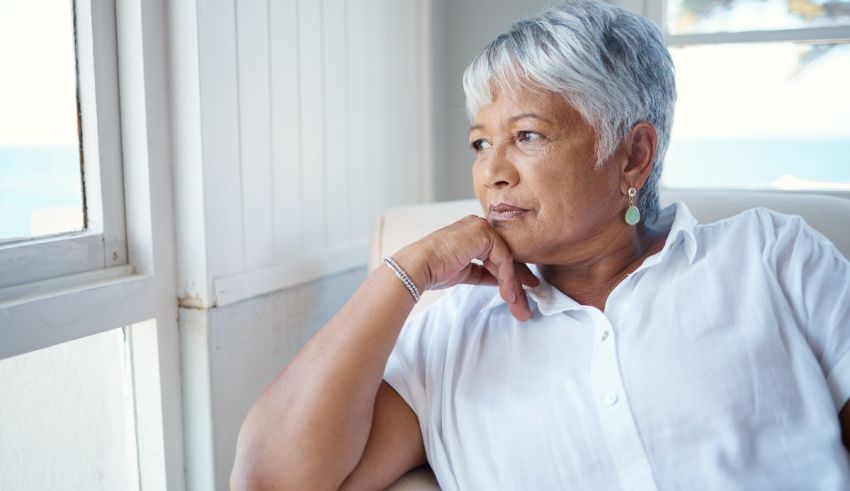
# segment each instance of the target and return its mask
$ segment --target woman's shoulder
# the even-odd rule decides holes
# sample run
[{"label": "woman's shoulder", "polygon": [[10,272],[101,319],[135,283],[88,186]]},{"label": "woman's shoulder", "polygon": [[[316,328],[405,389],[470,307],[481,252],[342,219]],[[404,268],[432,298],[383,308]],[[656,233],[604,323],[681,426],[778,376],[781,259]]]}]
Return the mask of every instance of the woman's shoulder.
[{"label": "woman's shoulder", "polygon": [[735,215],[712,222],[696,225],[696,231],[708,235],[732,235],[740,237],[749,235],[769,239],[778,237],[786,233],[811,229],[801,216],[783,213],[764,207],[757,207],[745,210]]},{"label": "woman's shoulder", "polygon": [[790,248],[806,245],[811,246],[822,246],[834,248],[833,244],[824,236],[809,225],[801,216],[783,213],[764,207],[756,207],[741,212],[733,216],[709,223],[696,225],[694,231],[701,243],[714,247],[725,243],[742,253],[746,251],[748,246],[752,246],[752,251],[763,255],[769,252],[786,251]]}]

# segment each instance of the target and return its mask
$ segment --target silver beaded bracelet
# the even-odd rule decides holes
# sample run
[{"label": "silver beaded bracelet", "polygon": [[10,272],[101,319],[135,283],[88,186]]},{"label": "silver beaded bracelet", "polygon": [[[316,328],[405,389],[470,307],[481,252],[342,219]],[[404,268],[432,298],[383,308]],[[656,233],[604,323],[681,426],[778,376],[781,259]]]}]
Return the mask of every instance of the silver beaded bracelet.
[{"label": "silver beaded bracelet", "polygon": [[415,303],[419,302],[421,295],[416,285],[405,271],[390,257],[385,257],[383,260],[393,271],[396,275],[404,284],[412,296]]}]

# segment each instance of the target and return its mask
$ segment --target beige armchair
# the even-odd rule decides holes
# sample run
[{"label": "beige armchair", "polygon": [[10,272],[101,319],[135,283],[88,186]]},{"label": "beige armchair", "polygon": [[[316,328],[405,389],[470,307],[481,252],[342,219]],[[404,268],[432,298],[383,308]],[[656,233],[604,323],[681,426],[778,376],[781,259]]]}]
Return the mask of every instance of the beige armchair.
[{"label": "beige armchair", "polygon": [[[684,202],[700,223],[710,223],[753,207],[766,207],[783,213],[800,215],[812,226],[830,239],[846,257],[850,258],[850,200],[831,196],[780,192],[712,191],[665,191],[661,195],[662,205],[678,201]],[[382,258],[437,229],[470,214],[482,214],[476,200],[461,200],[403,207],[388,210],[380,218],[374,229],[370,242],[369,269],[374,269],[380,265]],[[409,472],[388,489],[395,491],[411,491],[440,490],[430,468],[426,466]],[[441,291],[425,292],[413,312],[421,311],[440,297]]]}]

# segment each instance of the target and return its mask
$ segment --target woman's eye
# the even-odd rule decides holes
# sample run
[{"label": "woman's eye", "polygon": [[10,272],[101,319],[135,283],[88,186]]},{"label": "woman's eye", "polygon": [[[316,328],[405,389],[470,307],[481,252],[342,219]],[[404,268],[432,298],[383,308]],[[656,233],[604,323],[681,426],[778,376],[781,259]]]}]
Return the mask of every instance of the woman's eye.
[{"label": "woman's eye", "polygon": [[471,147],[476,153],[482,150],[490,148],[490,143],[483,139],[477,139],[470,144]]},{"label": "woman's eye", "polygon": [[533,131],[519,131],[517,134],[518,141],[529,142],[533,142],[538,141],[542,139],[542,135]]}]

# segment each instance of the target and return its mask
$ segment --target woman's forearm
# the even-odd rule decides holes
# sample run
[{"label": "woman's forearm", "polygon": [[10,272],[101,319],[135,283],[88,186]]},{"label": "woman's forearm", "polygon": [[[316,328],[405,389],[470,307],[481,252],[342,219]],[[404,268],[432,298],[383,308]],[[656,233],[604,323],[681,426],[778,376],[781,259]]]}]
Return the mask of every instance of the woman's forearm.
[{"label": "woman's forearm", "polygon": [[400,331],[414,304],[410,293],[389,268],[382,266],[372,273],[343,307],[298,353],[291,362],[266,389],[252,408],[240,432],[232,480],[235,489],[247,485],[252,489],[335,489],[355,467],[361,457],[369,435],[375,398],[387,360]]}]

